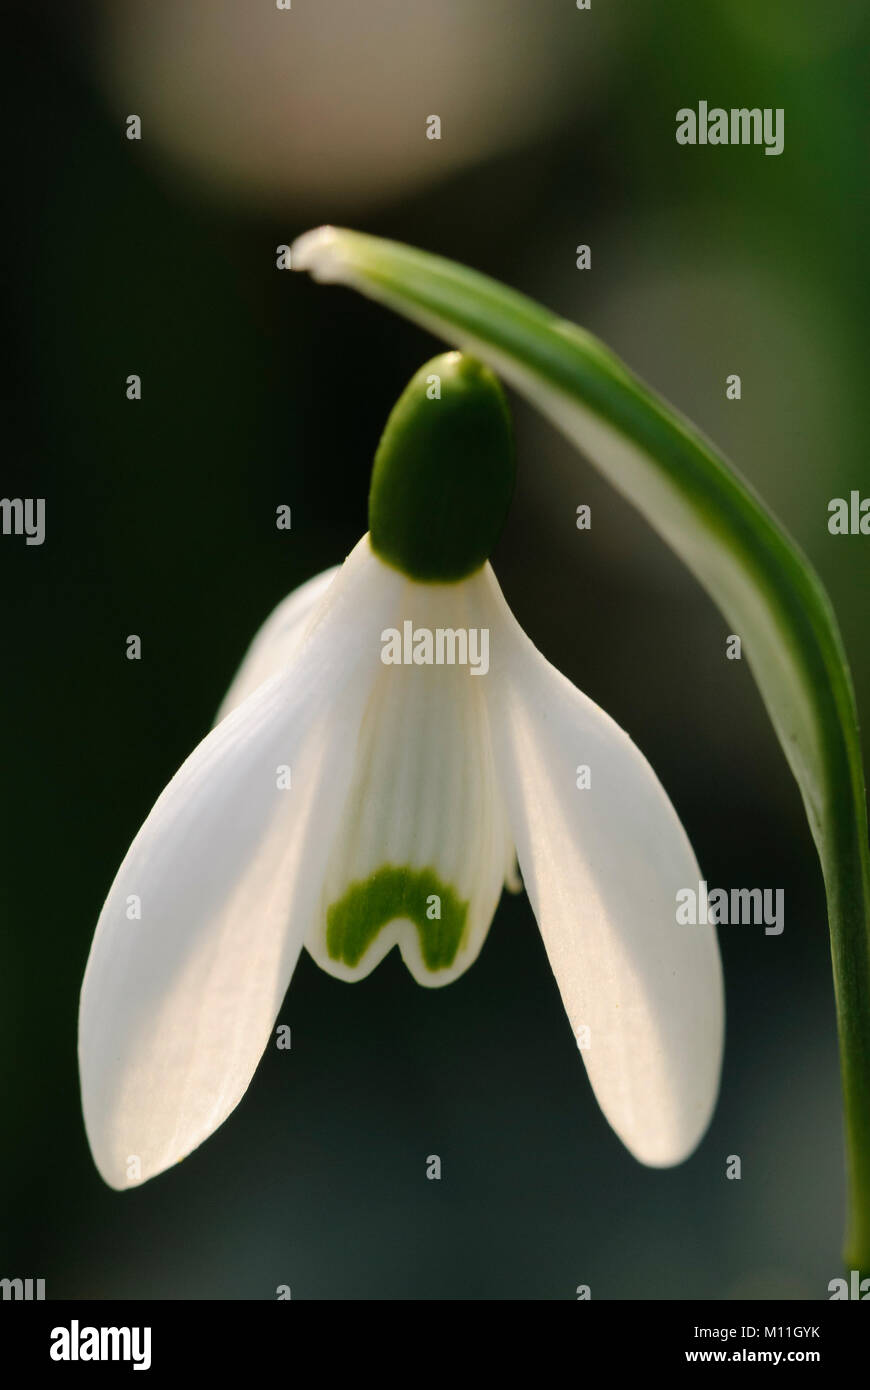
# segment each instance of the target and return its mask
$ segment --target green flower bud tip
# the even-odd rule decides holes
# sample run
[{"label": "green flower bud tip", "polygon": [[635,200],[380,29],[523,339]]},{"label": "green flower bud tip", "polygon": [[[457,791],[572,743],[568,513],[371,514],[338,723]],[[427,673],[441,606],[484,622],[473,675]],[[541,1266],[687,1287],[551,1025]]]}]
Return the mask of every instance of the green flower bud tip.
[{"label": "green flower bud tip", "polygon": [[515,457],[510,416],[505,394],[489,368],[455,350],[433,358],[415,374],[391,412],[375,456],[369,499],[369,525],[372,548],[380,558],[418,582],[453,583],[464,579],[485,564],[501,532],[514,491]]}]

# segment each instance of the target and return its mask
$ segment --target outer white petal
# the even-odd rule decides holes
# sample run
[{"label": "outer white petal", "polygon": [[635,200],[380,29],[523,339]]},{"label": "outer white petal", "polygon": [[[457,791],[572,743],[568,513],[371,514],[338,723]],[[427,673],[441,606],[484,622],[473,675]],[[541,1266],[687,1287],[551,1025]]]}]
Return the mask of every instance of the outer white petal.
[{"label": "outer white petal", "polygon": [[249,696],[259,686],[289,664],[303,639],[313,612],[341,567],[333,566],[310,579],[294,590],[276,607],[257,632],[239,668],[215,718],[216,725]]},{"label": "outer white petal", "polygon": [[[707,1127],[719,1088],[724,1023],[722,973],[714,928],[676,924],[677,890],[697,887],[702,876],[682,825],[649,764],[623,731],[543,658],[516,623],[489,568],[494,677],[487,687],[496,753],[523,877],[576,1039],[589,1042],[581,1051],[597,1098],[610,1124],[637,1159],[654,1167],[678,1163],[690,1154]],[[581,764],[591,767],[591,788],[578,790],[576,771]]]},{"label": "outer white petal", "polygon": [[[361,728],[356,770],[326,873],[321,910],[305,945],[323,969],[347,981],[364,977],[396,946],[417,982],[429,987],[451,983],[478,957],[506,880],[513,880],[514,855],[495,767],[483,688],[492,676],[483,672],[485,654],[472,637],[465,664],[384,664],[369,697]],[[433,655],[463,657],[462,642],[476,621],[483,576],[479,574],[459,584],[423,584],[405,581],[388,626],[404,634],[404,628],[433,635]],[[454,647],[449,637],[438,647],[438,633],[462,633]],[[335,922],[342,913],[347,935]],[[362,951],[352,947],[362,939],[367,943]],[[367,923],[365,935],[355,935]]]},{"label": "outer white petal", "polygon": [[[268,1039],[320,895],[325,862],[350,779],[360,722],[379,659],[381,630],[401,579],[375,560],[364,537],[321,605],[292,669],[272,678],[204,739],[164,791],[130,848],[109,893],[92,946],[82,990],[79,1047],[84,1116],[95,1160],[107,1183],[120,1188],[156,1174],[191,1151],[225,1119],[244,1093]],[[291,767],[291,789],[278,789],[277,768]],[[127,918],[141,901],[141,920]]]}]

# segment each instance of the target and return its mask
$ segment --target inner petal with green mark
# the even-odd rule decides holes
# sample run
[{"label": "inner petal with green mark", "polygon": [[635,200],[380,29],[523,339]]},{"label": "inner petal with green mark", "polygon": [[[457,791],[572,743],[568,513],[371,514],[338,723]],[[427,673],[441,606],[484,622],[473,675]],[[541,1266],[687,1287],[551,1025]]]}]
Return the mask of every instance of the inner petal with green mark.
[{"label": "inner petal with green mark", "polygon": [[[416,981],[436,987],[456,979],[478,956],[506,880],[515,881],[514,856],[496,770],[482,686],[489,674],[475,675],[467,664],[422,664],[397,662],[381,666],[366,708],[356,749],[352,782],[326,873],[320,913],[305,946],[322,968],[341,979],[354,980],[366,976],[395,945]],[[405,582],[394,624],[400,634],[409,621],[414,631],[467,630],[475,625],[475,595],[483,577],[475,576],[456,584]]]},{"label": "inner petal with green mark", "polygon": [[451,887],[443,882],[432,870],[415,870],[410,867],[384,866],[366,880],[352,884],[341,901],[331,906],[327,914],[327,949],[330,957],[353,967],[357,966],[368,948],[383,928],[396,920],[409,920],[417,928],[422,956],[427,969],[433,971],[452,966],[465,934],[469,904],[459,900]]}]

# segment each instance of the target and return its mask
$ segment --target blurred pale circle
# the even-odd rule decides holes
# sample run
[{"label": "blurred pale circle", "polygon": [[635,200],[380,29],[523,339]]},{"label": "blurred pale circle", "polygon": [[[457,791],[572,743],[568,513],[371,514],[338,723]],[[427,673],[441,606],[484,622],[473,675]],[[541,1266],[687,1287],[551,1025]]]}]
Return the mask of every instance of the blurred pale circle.
[{"label": "blurred pale circle", "polygon": [[[158,140],[162,150],[200,177],[249,198],[310,204],[332,199],[350,209],[418,187],[501,150],[528,142],[590,96],[604,78],[612,27],[607,21],[590,29],[587,16],[558,0],[531,5],[497,0],[292,0],[291,10],[278,10],[274,0],[245,3],[233,0],[101,0],[103,80],[119,118],[134,112],[143,118],[143,140]],[[443,123],[441,140],[426,139],[426,119],[437,114]]]}]

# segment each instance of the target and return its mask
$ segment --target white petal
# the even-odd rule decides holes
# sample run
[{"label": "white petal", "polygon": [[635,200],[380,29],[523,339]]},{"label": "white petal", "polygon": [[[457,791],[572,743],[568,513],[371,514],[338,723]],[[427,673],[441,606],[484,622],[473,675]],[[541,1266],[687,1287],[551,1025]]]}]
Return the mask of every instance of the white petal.
[{"label": "white petal", "polygon": [[[188,1154],[222,1122],[244,1094],[276,1018],[322,887],[323,869],[347,789],[366,696],[379,664],[380,634],[401,580],[372,557],[366,537],[351,555],[322,603],[292,669],[273,677],[204,739],[161,795],[123,862],[100,916],[82,989],[79,1050],[85,1121],[95,1160],[106,1181],[119,1188],[149,1177]],[[278,767],[291,767],[291,789],[278,789]],[[139,899],[142,920],[127,918]]]},{"label": "white petal", "polygon": [[315,608],[341,567],[333,566],[312,578],[295,589],[276,607],[260,628],[251,643],[215,718],[216,725],[249,696],[258,686],[288,665],[306,634],[308,622]]},{"label": "white petal", "polygon": [[[490,569],[493,677],[487,686],[496,754],[523,877],[576,1039],[589,1042],[581,1051],[598,1101],[617,1134],[640,1161],[657,1167],[677,1163],[693,1150],[707,1126],[718,1091],[724,1028],[723,988],[718,947],[713,927],[677,925],[677,890],[697,887],[702,876],[682,825],[652,769],[625,733],[542,657],[513,619]],[[591,788],[577,789],[578,766],[591,768]]]},{"label": "white petal", "polygon": [[437,664],[439,633],[463,631],[455,649],[447,636],[440,648],[441,657],[463,657],[462,642],[473,622],[482,576],[456,584],[419,584],[407,580],[389,625],[403,635],[406,622],[413,632],[432,634],[434,664],[384,664],[369,699],[362,725],[356,770],[327,871],[321,911],[305,944],[320,966],[345,981],[367,975],[395,945],[416,980],[427,987],[449,984],[476,959],[487,933],[506,877],[513,877],[514,855],[494,766],[483,686],[491,676],[473,673],[472,659],[482,670],[482,650],[471,644],[465,664]]}]

